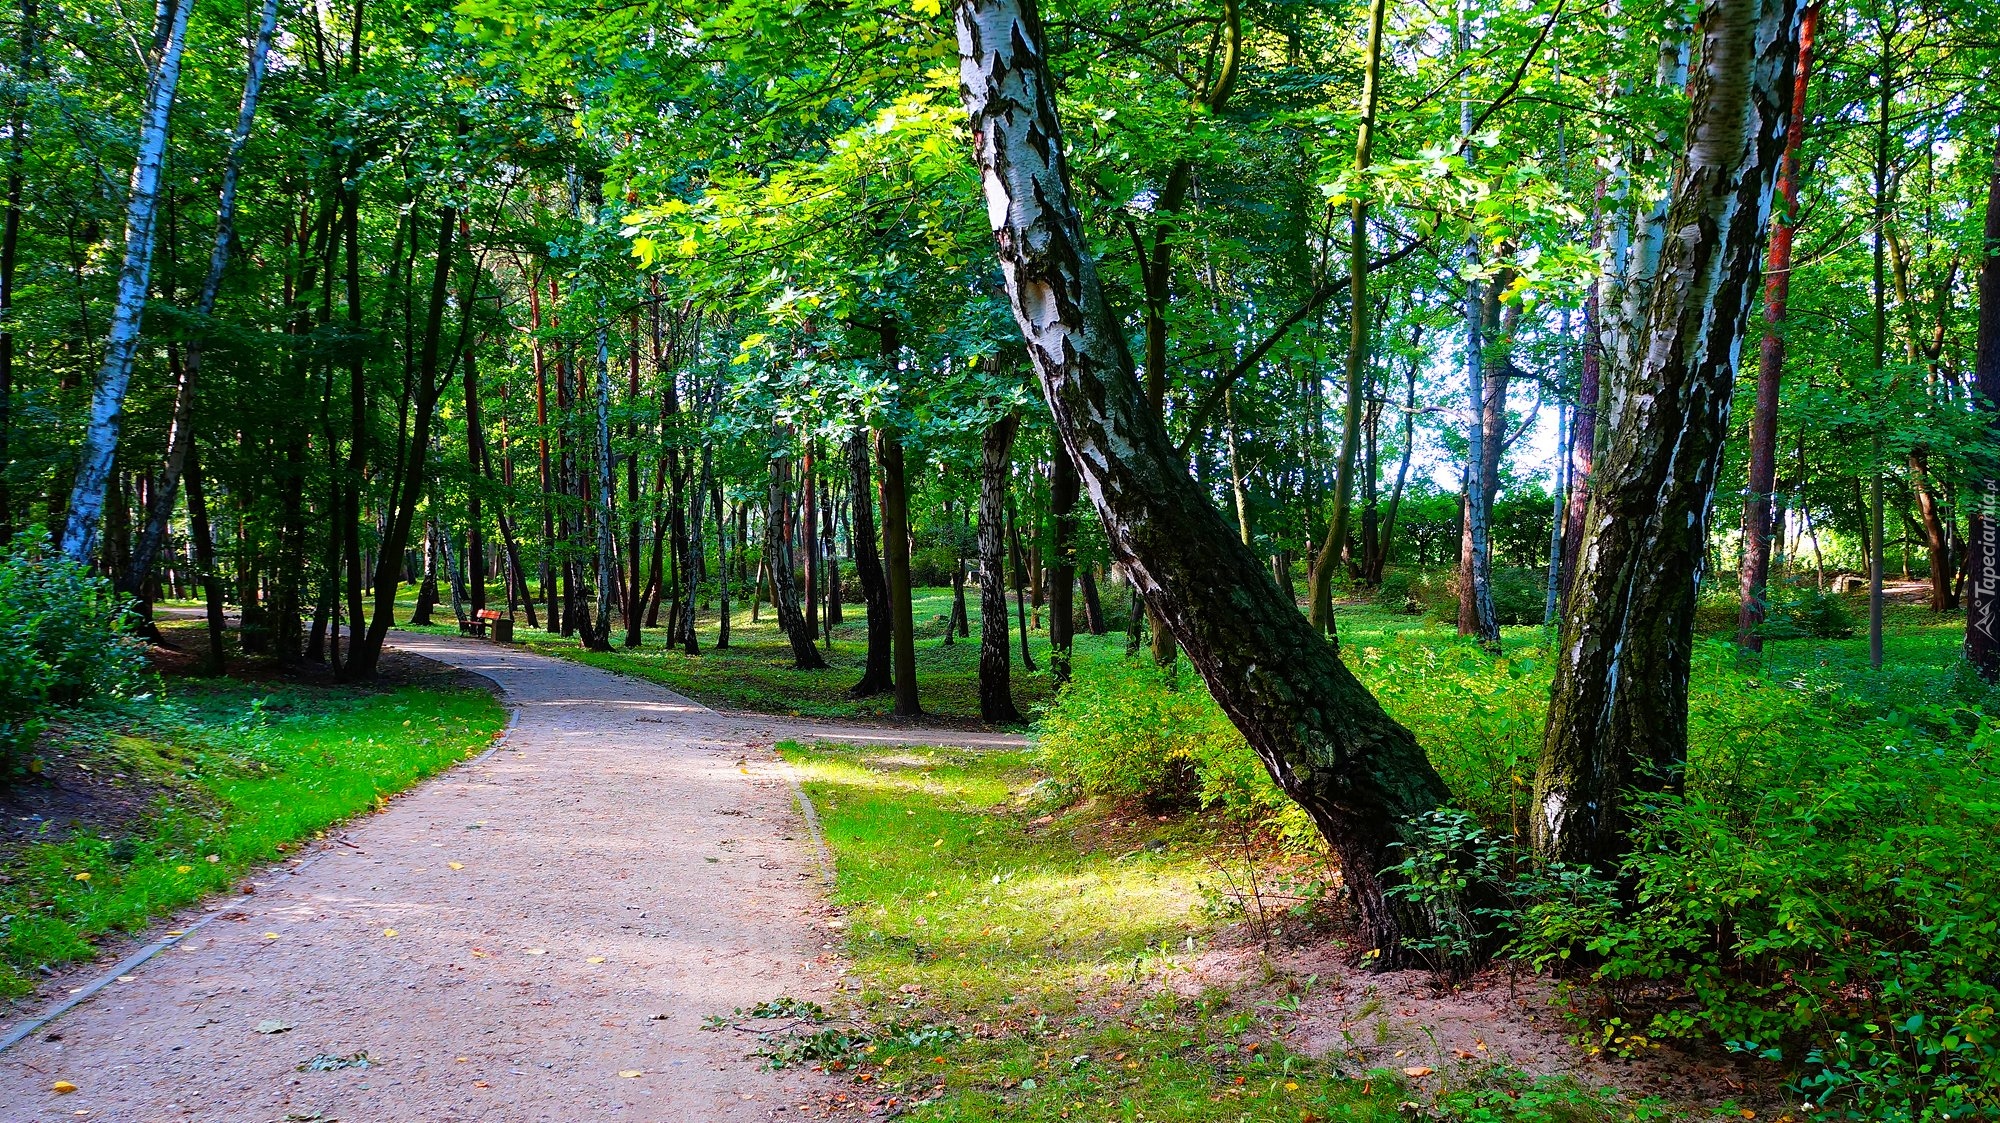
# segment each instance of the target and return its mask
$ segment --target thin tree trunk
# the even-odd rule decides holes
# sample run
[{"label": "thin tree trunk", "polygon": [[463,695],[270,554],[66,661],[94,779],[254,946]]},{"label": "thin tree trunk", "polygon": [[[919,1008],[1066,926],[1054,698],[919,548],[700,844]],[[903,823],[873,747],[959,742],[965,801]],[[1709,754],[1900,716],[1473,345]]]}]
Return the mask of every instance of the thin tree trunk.
[{"label": "thin tree trunk", "polygon": [[[1413,448],[1417,362],[1412,359],[1407,376],[1399,461],[1395,482],[1392,487],[1381,531],[1381,547],[1376,560],[1377,569],[1371,576],[1371,585],[1381,585],[1394,541],[1393,534],[1412,456]],[[1289,588],[1289,558],[1285,558],[1287,583]]]},{"label": "thin tree trunk", "polygon": [[420,576],[418,594],[410,622],[413,627],[430,626],[433,622],[432,613],[439,600],[436,572],[436,528],[427,520],[425,526],[421,554],[422,571]]},{"label": "thin tree trunk", "polygon": [[[252,130],[278,14],[279,0],[265,0],[252,46],[237,121],[224,164],[218,197],[217,222],[208,269],[194,307],[194,321],[201,326],[212,316],[234,238],[237,185],[243,162],[243,155]],[[197,334],[187,345],[182,356],[171,418],[164,470],[155,485],[149,516],[120,587],[129,594],[136,594],[151,572],[168,529],[192,438],[193,402],[204,350],[202,336]]]},{"label": "thin tree trunk", "polygon": [[440,208],[435,267],[425,321],[416,382],[413,388],[415,415],[402,461],[394,466],[388,526],[382,540],[374,580],[375,602],[366,631],[353,640],[347,671],[351,679],[373,678],[393,615],[403,559],[426,478],[426,468],[436,404],[442,391],[437,375],[458,215],[455,207],[448,204]]},{"label": "thin tree trunk", "polygon": [[[1057,442],[1052,452],[1051,473],[1051,513],[1053,529],[1049,630],[1051,673],[1058,686],[1070,679],[1074,629],[1073,595],[1076,573],[1077,502],[1080,491],[1080,479],[1064,448]],[[1248,521],[1239,515],[1239,522],[1245,531],[1245,544],[1249,546]]]},{"label": "thin tree trunk", "polygon": [[867,427],[857,421],[847,441],[852,526],[851,531],[857,574],[866,611],[867,638],[863,677],[848,691],[852,697],[869,697],[893,690],[892,652],[893,644],[889,588],[876,541],[873,486],[870,479],[870,453]]},{"label": "thin tree trunk", "polygon": [[1819,4],[1811,3],[1802,14],[1792,99],[1777,187],[1778,211],[1771,226],[1764,279],[1764,316],[1766,330],[1761,340],[1754,411],[1750,426],[1747,487],[1742,528],[1743,558],[1739,574],[1738,645],[1746,651],[1762,651],[1763,639],[1760,629],[1766,613],[1779,400],[1786,351],[1785,334],[1800,172],[1798,154],[1804,135],[1813,46],[1820,12]]},{"label": "thin tree trunk", "polygon": [[[27,129],[25,91],[15,92],[8,121],[9,141],[5,217],[0,223],[0,547],[10,540],[14,530],[14,506],[5,468],[11,463],[12,396],[15,343],[12,322],[15,295],[20,226],[24,203]],[[17,34],[20,46],[18,81],[25,83],[33,77],[40,33],[37,0],[23,0]]]},{"label": "thin tree trunk", "polygon": [[596,592],[597,598],[594,623],[584,637],[585,647],[606,651],[609,647],[610,612],[613,599],[613,574],[617,567],[617,552],[615,535],[614,466],[610,434],[609,326],[600,318],[597,328],[596,458],[598,503]]},{"label": "thin tree trunk", "polygon": [[787,635],[793,652],[795,668],[801,670],[823,669],[826,664],[817,647],[815,634],[808,629],[801,610],[795,576],[791,537],[794,525],[792,506],[792,463],[788,453],[771,458],[771,464],[765,538],[764,565],[771,578],[772,602],[779,626]]},{"label": "thin tree trunk", "polygon": [[1004,569],[1005,562],[1004,509],[1011,450],[1018,426],[1018,416],[1009,414],[990,423],[982,439],[982,471],[978,513],[978,548],[982,621],[980,635],[979,688],[981,719],[989,723],[1017,723],[1023,720],[1011,697],[1011,663]]},{"label": "thin tree trunk", "polygon": [[200,468],[198,453],[190,446],[184,472],[191,534],[194,540],[195,557],[204,593],[209,648],[207,668],[211,674],[220,675],[226,671],[224,594],[214,555],[212,532]]},{"label": "thin tree trunk", "polygon": [[1022,546],[1017,509],[1010,496],[1007,509],[1011,546],[1012,576],[1016,610],[1019,621],[1020,654],[1024,669],[1031,673],[1037,670],[1030,648],[1029,636],[1027,579],[1028,557]]},{"label": "thin tree trunk", "polygon": [[1709,0],[1702,12],[1702,66],[1691,91],[1687,145],[1670,190],[1668,228],[1686,233],[1666,241],[1639,350],[1644,360],[1618,375],[1609,445],[1592,494],[1575,583],[1568,596],[1530,827],[1535,848],[1548,858],[1612,869],[1625,851],[1632,824],[1624,809],[1627,790],[1677,791],[1687,746],[1687,710],[1696,578],[1702,564],[1713,490],[1727,433],[1735,363],[1752,306],[1768,209],[1789,111],[1799,22],[1794,0]]},{"label": "thin tree trunk", "polygon": [[1100,603],[1098,589],[1094,574],[1094,566],[1084,566],[1079,573],[1083,599],[1086,629],[1092,636],[1101,636],[1107,634],[1108,628]]},{"label": "thin tree trunk", "polygon": [[715,517],[717,545],[718,625],[717,639],[714,646],[718,650],[729,649],[731,619],[730,598],[730,582],[727,521],[719,477],[711,480],[711,496]]},{"label": "thin tree trunk", "polygon": [[1415,901],[1386,894],[1410,821],[1447,803],[1448,792],[1411,734],[1390,718],[1282,593],[1185,469],[1135,377],[1134,365],[1106,301],[1073,204],[1040,22],[1021,0],[960,0],[955,7],[961,82],[1009,299],[1050,405],[1055,427],[1105,525],[1112,549],[1282,789],[1301,803],[1334,848],[1361,916],[1362,933],[1384,964],[1414,959],[1401,939],[1434,931],[1438,918]]},{"label": "thin tree trunk", "polygon": [[911,583],[909,521],[903,447],[898,433],[892,427],[882,427],[876,433],[876,454],[881,475],[880,494],[893,648],[892,652],[894,712],[898,717],[914,717],[922,714],[915,668],[914,627]]},{"label": "thin tree trunk", "polygon": [[[1336,464],[1333,511],[1326,537],[1318,552],[1311,587],[1310,624],[1338,640],[1332,602],[1332,586],[1335,563],[1346,545],[1351,515],[1355,468],[1365,402],[1364,391],[1371,353],[1367,298],[1368,248],[1366,195],[1357,193],[1350,203],[1349,253],[1350,323],[1345,378],[1342,442]],[[1386,0],[1371,0],[1364,55],[1363,82],[1354,167],[1357,177],[1365,177],[1371,161]]]},{"label": "thin tree trunk", "polygon": [[193,0],[180,0],[164,13],[164,35],[148,86],[126,206],[124,253],[117,284],[104,357],[92,398],[90,414],[69,499],[62,548],[68,558],[86,562],[96,553],[104,505],[119,437],[125,397],[137,351],[157,235],[161,177],[167,157],[169,115],[177,87]]}]

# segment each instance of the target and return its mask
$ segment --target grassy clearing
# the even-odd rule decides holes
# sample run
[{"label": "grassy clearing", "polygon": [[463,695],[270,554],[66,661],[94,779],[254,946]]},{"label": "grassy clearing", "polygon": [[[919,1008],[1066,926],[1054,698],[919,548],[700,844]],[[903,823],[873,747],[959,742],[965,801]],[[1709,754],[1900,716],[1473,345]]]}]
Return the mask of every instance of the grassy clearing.
[{"label": "grassy clearing", "polygon": [[1652,1106],[1611,1105],[1564,1083],[1523,1081],[1490,1069],[1443,1071],[1423,1078],[1290,1054],[1274,1037],[1290,1017],[1282,1000],[1258,1005],[1241,995],[1187,985],[1188,963],[1225,924],[1231,902],[1211,889],[1228,846],[1203,818],[1158,819],[1088,807],[1053,814],[1023,795],[1040,779],[1028,754],[937,749],[891,750],[786,745],[781,751],[801,772],[835,854],[846,951],[861,986],[854,1011],[861,1028],[820,1028],[813,1037],[774,1038],[769,1050],[783,1063],[816,1062],[850,1080],[855,1100],[897,1100],[917,1120],[1233,1120],[1251,1123],[1400,1120],[1414,1103],[1436,1118],[1491,1120],[1619,1119],[1657,1115]]},{"label": "grassy clearing", "polygon": [[135,931],[162,914],[224,888],[257,865],[284,857],[294,843],[349,817],[380,806],[386,798],[479,752],[505,724],[505,711],[488,695],[476,690],[407,688],[390,691],[193,679],[172,681],[165,696],[120,712],[88,714],[67,731],[74,757],[87,769],[153,796],[137,816],[110,828],[12,847],[0,867],[0,996],[30,992],[36,967],[89,959],[96,954],[95,938],[115,931]]}]

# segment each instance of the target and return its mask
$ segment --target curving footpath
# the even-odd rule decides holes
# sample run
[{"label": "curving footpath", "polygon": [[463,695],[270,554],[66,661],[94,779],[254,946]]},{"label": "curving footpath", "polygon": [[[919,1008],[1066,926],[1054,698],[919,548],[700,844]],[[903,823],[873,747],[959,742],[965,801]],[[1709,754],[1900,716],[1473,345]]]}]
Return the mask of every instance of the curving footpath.
[{"label": "curving footpath", "polygon": [[[669,690],[572,663],[469,639],[398,633],[396,646],[494,679],[516,716],[496,752],[439,777],[343,829],[306,858],[253,877],[255,892],[190,910],[176,927],[209,923],[0,1057],[0,1121],[55,1119],[446,1123],[771,1120],[819,1117],[825,1089],[809,1073],[765,1071],[747,1057],[748,1034],[702,1030],[703,1018],[784,995],[825,1001],[842,973],[820,916],[822,884],[815,843],[769,744],[779,739],[1018,746],[1010,735],[935,733],[716,713]],[[369,1065],[332,1068],[362,1053]]]}]

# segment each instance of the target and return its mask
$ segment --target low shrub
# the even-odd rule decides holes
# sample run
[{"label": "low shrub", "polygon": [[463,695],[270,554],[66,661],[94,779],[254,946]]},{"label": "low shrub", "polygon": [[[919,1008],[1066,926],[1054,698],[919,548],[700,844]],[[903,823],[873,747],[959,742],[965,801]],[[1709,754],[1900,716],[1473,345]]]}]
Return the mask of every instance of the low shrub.
[{"label": "low shrub", "polygon": [[1542,964],[1566,958],[1582,963],[1622,1012],[1606,1031],[1627,1047],[1701,1037],[1790,1065],[1820,1118],[1907,1120],[1988,1117],[2000,1107],[2000,869],[1989,858],[2000,820],[2000,723],[1949,696],[1925,701],[1894,685],[1869,690],[1832,670],[1797,671],[1785,682],[1727,673],[1731,650],[1717,643],[1706,652],[1691,721],[1693,744],[1685,793],[1652,801],[1622,875],[1632,889],[1629,909],[1605,908],[1602,895],[1570,906],[1549,898],[1523,916],[1516,954]]},{"label": "low shrub", "polygon": [[1185,668],[1161,668],[1144,660],[1078,662],[1073,679],[1061,689],[1039,723],[1040,763],[1070,797],[1104,796],[1142,801],[1156,808],[1195,805],[1217,807],[1275,830],[1280,836],[1301,844],[1318,836],[1303,812],[1274,785],[1257,756],[1213,700],[1199,678]]},{"label": "low shrub", "polygon": [[1759,631],[1765,638],[1777,640],[1808,638],[1823,639],[1842,639],[1855,635],[1855,621],[1844,598],[1810,586],[1773,586],[1767,590],[1766,618]]},{"label": "low shrub", "polygon": [[127,694],[142,680],[144,650],[130,632],[125,608],[106,580],[55,552],[44,534],[35,531],[20,533],[0,560],[0,779],[14,773],[51,715],[62,708],[79,705],[97,697]]},{"label": "low shrub", "polygon": [[[1497,623],[1503,626],[1538,625],[1543,622],[1546,608],[1546,571],[1540,568],[1520,567],[1496,567],[1491,570],[1490,585]],[[1459,595],[1457,573],[1454,569],[1437,571],[1426,575],[1422,595],[1416,598],[1433,619],[1455,621],[1459,612]]]}]

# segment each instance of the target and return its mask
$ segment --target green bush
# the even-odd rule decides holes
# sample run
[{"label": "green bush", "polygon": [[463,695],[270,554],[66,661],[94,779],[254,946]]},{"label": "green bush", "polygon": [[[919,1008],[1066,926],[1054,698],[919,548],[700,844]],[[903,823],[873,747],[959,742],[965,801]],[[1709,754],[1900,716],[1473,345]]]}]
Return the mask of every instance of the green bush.
[{"label": "green bush", "polygon": [[19,534],[0,563],[0,777],[13,772],[54,711],[99,697],[129,692],[141,679],[144,647],[129,633],[126,610],[105,579],[55,553],[45,536],[36,531]]},{"label": "green bush", "polygon": [[[1543,622],[1546,605],[1546,570],[1530,567],[1496,567],[1491,570],[1490,583],[1497,623],[1504,626],[1538,625]],[[1416,598],[1434,619],[1456,621],[1459,611],[1459,595],[1456,570],[1445,570],[1426,576],[1422,594]],[[1432,581],[1437,584],[1434,592],[1429,586]]]},{"label": "green bush", "polygon": [[1634,890],[1630,909],[1603,908],[1601,896],[1572,907],[1546,902],[1525,916],[1516,953],[1542,964],[1563,958],[1589,963],[1592,977],[1623,1009],[1606,1030],[1630,1048],[1661,1040],[1707,1038],[1790,1065],[1820,1118],[1907,1120],[1988,1117],[2000,1107],[2000,868],[1990,858],[2000,818],[2000,722],[1950,698],[1919,699],[1904,681],[1864,689],[1832,670],[1791,671],[1788,682],[1728,674],[1729,649],[1718,643],[1707,652],[1691,717],[1693,744],[1686,793],[1653,801],[1623,873]]},{"label": "green bush", "polygon": [[1139,800],[1156,807],[1178,805],[1214,806],[1261,824],[1300,844],[1318,835],[1302,811],[1275,786],[1261,762],[1209,694],[1199,678],[1186,668],[1164,669],[1146,661],[1093,660],[1076,664],[1075,677],[1061,690],[1039,723],[1040,762],[1067,795]]},{"label": "green bush", "polygon": [[1852,637],[1855,632],[1855,621],[1844,599],[1838,595],[1821,591],[1814,586],[1772,586],[1767,591],[1768,600],[1765,620],[1759,630],[1765,638],[1777,640],[1806,638],[1835,639]]}]

